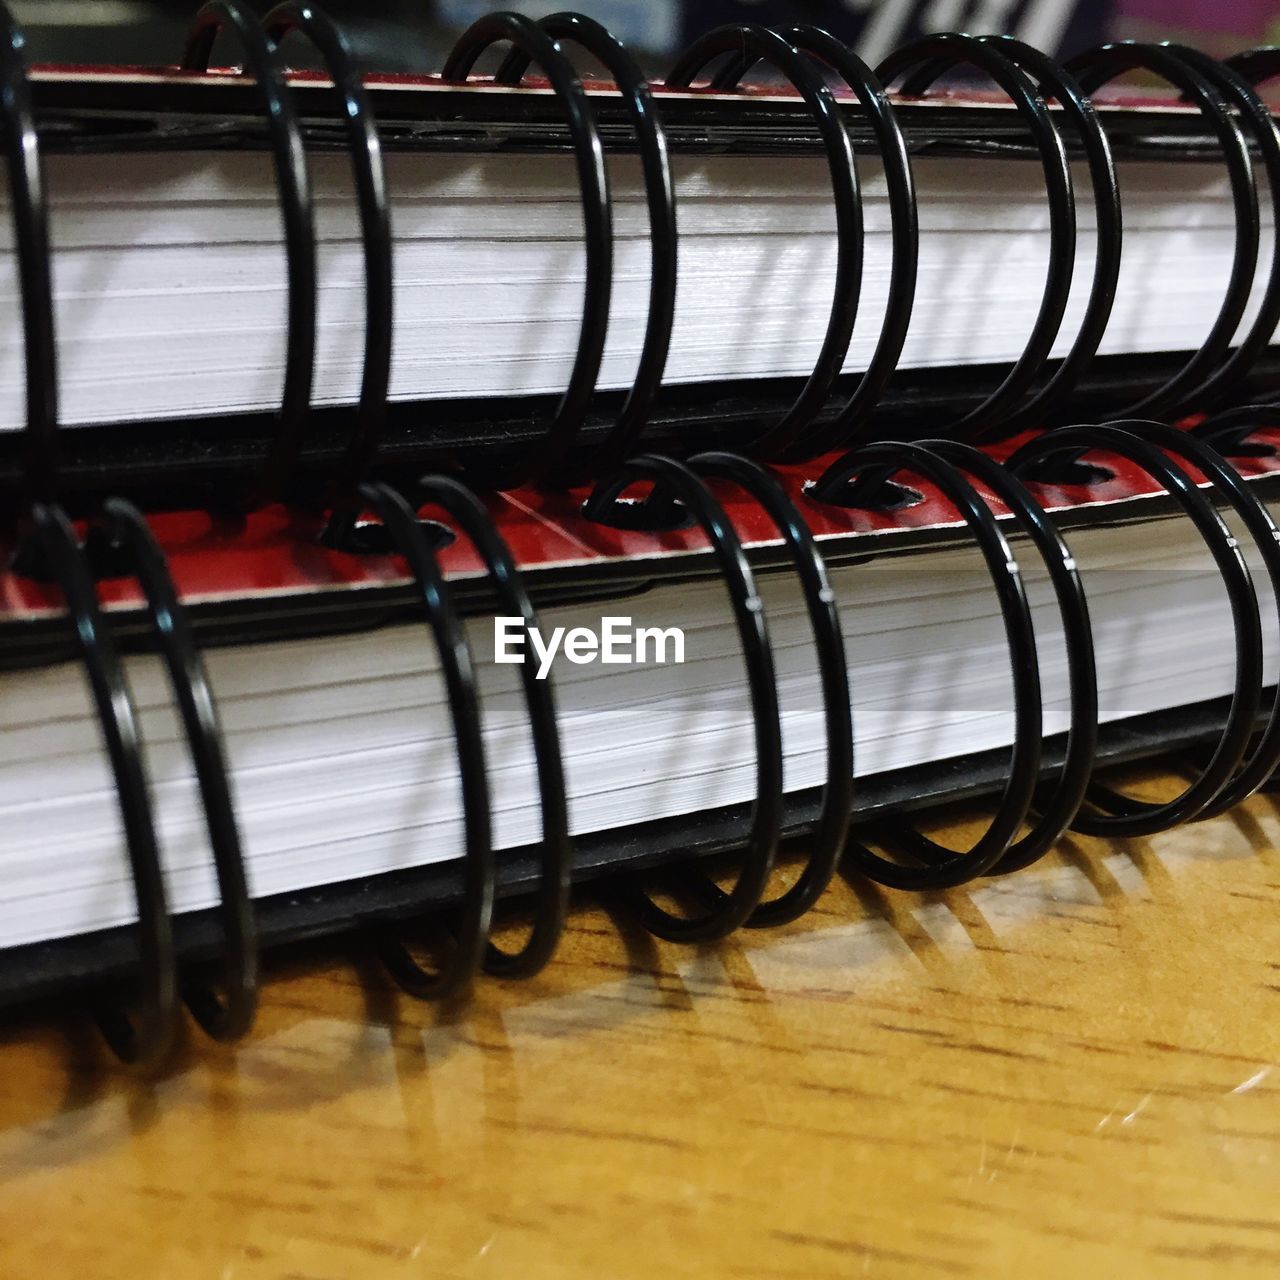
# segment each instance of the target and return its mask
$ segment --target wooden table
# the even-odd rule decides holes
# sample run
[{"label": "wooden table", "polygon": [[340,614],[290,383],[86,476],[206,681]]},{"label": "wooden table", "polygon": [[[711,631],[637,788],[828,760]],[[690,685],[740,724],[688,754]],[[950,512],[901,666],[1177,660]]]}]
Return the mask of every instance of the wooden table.
[{"label": "wooden table", "polygon": [[560,957],[532,983],[481,982],[470,1004],[448,1011],[400,997],[356,952],[294,958],[269,974],[257,1031],[235,1051],[194,1042],[168,1076],[150,1084],[112,1066],[82,1022],[0,1021],[0,1232],[6,1275],[317,1277],[996,1275],[1191,1276],[1228,1263],[1234,1274],[1276,1276],[1280,1262],[1280,808],[1259,797],[1229,817],[1127,845],[1079,840],[1028,872],[925,899],[839,882],[803,922],[699,952],[648,941],[590,902],[576,911]]}]

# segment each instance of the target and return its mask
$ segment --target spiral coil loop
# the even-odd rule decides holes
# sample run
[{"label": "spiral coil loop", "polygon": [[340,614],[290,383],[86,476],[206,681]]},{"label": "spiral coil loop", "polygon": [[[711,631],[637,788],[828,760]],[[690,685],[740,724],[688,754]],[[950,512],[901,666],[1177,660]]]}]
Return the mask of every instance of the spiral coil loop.
[{"label": "spiral coil loop", "polygon": [[[391,368],[393,319],[392,246],[389,203],[380,142],[374,114],[349,44],[339,28],[314,5],[287,0],[268,11],[261,24],[270,40],[277,46],[293,31],[305,36],[319,52],[340,97],[357,195],[365,268],[365,336],[363,370],[354,431],[349,441],[339,484],[340,493],[347,477],[362,475],[375,456],[384,430]],[[280,460],[282,469],[297,465],[297,440],[291,456]]]},{"label": "spiral coil loop", "polygon": [[493,909],[495,876],[489,784],[471,652],[462,623],[450,601],[444,578],[411,507],[387,485],[365,484],[359,490],[360,501],[379,515],[393,545],[408,565],[440,658],[460,772],[464,830],[463,895],[446,961],[433,973],[422,968],[402,941],[388,930],[380,931],[379,949],[390,973],[404,990],[421,999],[442,999],[455,995],[469,984],[483,962]]},{"label": "spiral coil loop", "polygon": [[754,448],[766,458],[787,448],[823,409],[843,365],[855,324],[862,281],[863,251],[863,213],[857,166],[849,136],[830,88],[794,46],[772,30],[753,26],[727,26],[714,29],[686,48],[666,78],[667,87],[687,87],[715,60],[731,55],[711,81],[713,91],[732,92],[755,63],[767,62],[784,74],[806,103],[818,126],[827,155],[835,206],[838,252],[831,309],[822,346],[811,374],[790,409],[754,442]]},{"label": "spiral coil loop", "polygon": [[[1085,591],[1074,556],[1043,508],[1011,472],[969,445],[935,439],[923,446],[984,484],[1010,510],[1046,565],[1063,629],[1066,652],[1071,713],[1064,758],[1052,788],[1042,788],[1031,808],[1038,817],[1032,829],[1012,844],[991,871],[1002,874],[1027,867],[1048,852],[1071,825],[1084,801],[1096,757],[1099,712],[1095,650]],[[917,844],[916,851],[927,856],[934,851]]]},{"label": "spiral coil loop", "polygon": [[[1074,188],[1063,140],[1040,93],[1029,77],[994,44],[957,33],[924,37],[890,54],[876,70],[887,85],[904,76],[902,93],[921,96],[938,77],[955,66],[966,63],[986,73],[1005,92],[1027,123],[1038,152],[1045,180],[1050,219],[1050,251],[1048,271],[1037,317],[1023,352],[996,389],[949,428],[973,439],[1002,427],[1047,363],[1066,311],[1074,268],[1076,233]],[[1060,79],[1050,86],[1069,95],[1067,82]]]},{"label": "spiral coil loop", "polygon": [[[552,682],[538,677],[531,663],[520,664],[523,691],[532,734],[541,811],[541,875],[534,907],[532,934],[519,952],[508,954],[489,942],[485,959],[486,971],[506,977],[530,976],[542,968],[553,953],[564,927],[574,853],[570,837],[564,771]],[[438,475],[420,481],[419,491],[426,500],[443,508],[479,551],[500,604],[508,616],[520,618],[527,634],[538,628],[538,618],[509,549],[478,499],[458,482]]]},{"label": "spiral coil loop", "polygon": [[[462,783],[465,834],[463,902],[447,963],[433,974],[423,969],[398,937],[384,929],[378,944],[389,971],[402,988],[419,999],[444,999],[460,993],[480,969],[504,977],[527,977],[539,971],[550,958],[564,929],[574,854],[569,828],[565,776],[551,681],[539,679],[531,663],[521,664],[522,685],[532,733],[542,826],[541,873],[530,936],[518,952],[506,953],[489,940],[497,870],[491,836],[490,788],[469,642],[463,625],[451,603],[444,576],[411,506],[386,484],[362,484],[359,501],[379,515],[394,547],[409,565],[441,658]],[[422,479],[418,492],[425,501],[443,508],[475,546],[487,568],[501,607],[532,631],[538,628],[537,616],[509,550],[477,498],[455,480],[439,476]]]},{"label": "spiral coil loop", "polygon": [[[583,313],[578,345],[569,382],[542,443],[534,453],[516,465],[502,482],[503,487],[514,487],[530,479],[551,479],[573,445],[591,405],[605,346],[612,287],[613,230],[608,178],[601,141],[592,108],[580,81],[557,41],[538,24],[517,14],[501,13],[479,19],[457,39],[440,74],[445,81],[467,82],[476,61],[490,46],[506,42],[522,54],[503,65],[512,83],[518,83],[528,65],[537,65],[562,103],[574,150],[583,215],[586,273]],[[591,39],[580,26],[573,36]]]},{"label": "spiral coil loop", "polygon": [[[623,98],[636,135],[645,187],[651,246],[649,306],[645,334],[633,383],[612,427],[589,466],[609,468],[630,453],[650,414],[661,385],[671,342],[676,296],[678,242],[675,193],[666,140],[648,81],[625,47],[600,24],[578,13],[557,13],[539,20],[538,25],[555,41],[571,41],[583,47],[606,68]],[[530,48],[516,42],[493,78],[500,84],[519,84],[535,57]],[[563,461],[554,455],[542,469],[548,472]]]},{"label": "spiral coil loop", "polygon": [[[1239,475],[1214,448],[1186,432],[1149,420],[1123,420],[1106,425],[1125,429],[1196,468],[1211,484],[1217,496],[1236,513],[1252,539],[1268,576],[1280,630],[1280,530],[1266,508]],[[1266,783],[1280,766],[1280,698],[1273,696],[1267,724],[1239,772],[1200,815],[1203,819],[1215,816],[1240,803]]]},{"label": "spiral coil loop", "polygon": [[[1194,429],[1194,434],[1210,442],[1218,449],[1231,455],[1250,451],[1247,442],[1258,428],[1280,426],[1280,405],[1263,403],[1228,407],[1212,414]],[[1251,87],[1257,87],[1280,75],[1280,47],[1266,46],[1246,51],[1226,59],[1219,65]],[[1273,213],[1277,208],[1277,193],[1280,189],[1268,163],[1268,176],[1272,191]],[[1270,154],[1270,148],[1262,135],[1268,131],[1259,124],[1257,135],[1265,157]],[[1280,253],[1273,248],[1272,273],[1274,278]],[[1261,328],[1262,315],[1267,305],[1264,301],[1257,328]],[[1276,225],[1280,227],[1280,217],[1276,217]]]},{"label": "spiral coil loop", "polygon": [[931,841],[903,821],[884,835],[923,865],[908,865],[885,858],[852,838],[846,847],[846,858],[860,871],[888,887],[928,891],[957,885],[990,871],[1013,850],[1016,837],[1031,809],[1040,768],[1042,737],[1042,708],[1038,658],[1033,621],[1017,559],[990,510],[958,467],[920,444],[874,443],[858,448],[834,462],[813,486],[815,500],[857,504],[857,480],[868,472],[880,481],[905,470],[923,476],[953,504],[974,536],[998,599],[1010,662],[1014,700],[1014,740],[1010,765],[997,812],[984,834],[968,852],[957,852]]},{"label": "spiral coil loop", "polygon": [[86,560],[66,514],[52,500],[57,488],[57,369],[44,176],[23,55],[25,40],[7,8],[0,2],[0,55],[6,168],[19,255],[27,377],[26,462],[30,504],[21,525],[14,563],[20,562],[25,545],[60,589],[92,697],[115,783],[137,905],[141,1012],[136,1024],[119,1004],[102,1001],[95,1016],[108,1045],[124,1061],[153,1067],[166,1059],[175,1041],[178,1021],[178,987],[173,937],[147,787],[136,714],[115,647],[105,627]]},{"label": "spiral coil loop", "polygon": [[1260,229],[1257,194],[1247,142],[1215,83],[1173,50],[1160,46],[1125,42],[1104,45],[1070,59],[1065,66],[1089,93],[1136,69],[1159,76],[1186,95],[1197,106],[1215,132],[1230,178],[1237,237],[1232,268],[1223,302],[1202,346],[1173,378],[1123,411],[1125,416],[1171,415],[1189,408],[1214,389],[1217,372],[1248,303],[1259,253]]},{"label": "spiral coil loop", "polygon": [[1234,777],[1245,756],[1259,711],[1263,684],[1261,627],[1257,601],[1247,564],[1225,523],[1185,472],[1168,460],[1157,447],[1118,426],[1099,425],[1060,427],[1026,443],[1006,461],[1013,473],[1033,474],[1035,464],[1070,450],[1102,448],[1126,459],[1163,487],[1189,518],[1213,556],[1227,590],[1235,633],[1236,680],[1226,724],[1216,750],[1201,775],[1176,798],[1160,804],[1131,799],[1094,781],[1086,796],[1094,811],[1084,810],[1075,819],[1074,829],[1090,835],[1127,836],[1150,835],[1202,815]]},{"label": "spiral coil loop", "polygon": [[823,701],[827,771],[812,849],[795,883],[778,897],[759,902],[745,922],[750,927],[771,927],[794,920],[811,908],[831,881],[842,854],[852,813],[854,786],[854,738],[844,640],[835,595],[812,533],[780,484],[759,466],[735,454],[710,452],[691,458],[690,467],[701,475],[728,480],[747,492],[766,512],[782,534],[801,588],[813,636]]},{"label": "spiral coil loop", "polygon": [[[385,930],[378,941],[387,969],[406,992],[420,999],[447,999],[462,991],[480,969],[506,977],[529,976],[542,968],[553,953],[564,926],[574,854],[569,832],[562,753],[551,685],[522,663],[523,688],[533,736],[542,820],[542,867],[531,936],[517,953],[505,953],[489,940],[495,892],[496,864],[491,833],[490,792],[470,650],[464,627],[451,604],[443,575],[414,510],[389,484],[368,482],[378,443],[362,403],[341,471],[330,488],[338,497],[321,540],[343,549],[352,542],[361,507],[376,511],[392,547],[408,563],[441,659],[462,779],[465,837],[462,918],[445,963],[433,973],[423,969],[400,938]],[[386,297],[369,322],[383,327],[385,339],[366,338],[366,389],[370,360],[377,360],[385,400],[385,367],[390,351],[390,262],[382,263],[384,231],[389,235],[377,138],[361,83],[344,42],[331,25],[308,8],[280,4],[264,21],[276,38],[303,21],[324,52],[343,91],[363,181],[360,186],[367,267],[378,279],[386,268]],[[417,496],[445,509],[479,551],[501,605],[534,631],[538,618],[506,543],[473,493],[451,477],[431,476],[420,479]]]},{"label": "spiral coil loop", "polygon": [[896,371],[910,325],[915,298],[919,252],[917,200],[908,147],[899,122],[883,86],[865,63],[826,32],[810,25],[787,28],[782,34],[797,48],[825,64],[844,81],[864,108],[879,147],[879,157],[884,171],[891,223],[891,264],[886,308],[876,346],[854,393],[828,424],[821,426],[804,439],[794,455],[811,458],[836,443],[847,444],[868,428],[870,417]]},{"label": "spiral coil loop", "polygon": [[629,884],[628,895],[644,927],[661,938],[682,942],[710,942],[724,937],[747,921],[758,908],[773,865],[783,820],[783,761],[777,685],[763,608],[744,550],[723,508],[691,469],[669,458],[643,454],[624,463],[615,476],[596,485],[584,508],[585,516],[609,524],[611,508],[623,491],[638,481],[650,480],[656,483],[646,502],[678,501],[697,522],[709,540],[722,582],[730,596],[736,629],[742,650],[751,701],[756,759],[756,792],[744,856],[734,888],[726,893],[702,876],[691,883],[711,900],[707,910],[693,917],[681,917],[660,906],[637,884]]},{"label": "spiral coil loop", "polygon": [[199,9],[179,64],[185,69],[207,71],[217,36],[224,30],[234,31],[244,50],[265,105],[285,239],[288,296],[284,384],[276,431],[249,496],[249,505],[272,500],[281,494],[301,444],[310,410],[316,348],[316,253],[313,199],[301,129],[280,56],[258,21],[232,0],[210,0]]},{"label": "spiral coil loop", "polygon": [[[933,440],[912,447],[932,454],[956,490],[972,497],[976,491],[962,489],[958,472],[980,480],[1006,506],[1045,563],[1055,595],[1066,646],[1071,714],[1066,748],[1055,786],[1044,789],[1030,807],[1038,816],[1030,831],[1010,844],[988,869],[988,875],[1026,868],[1045,854],[1070,826],[1084,800],[1093,769],[1098,737],[1098,703],[1095,654],[1086,597],[1074,557],[1042,507],[1010,472],[973,447],[955,441]],[[891,477],[896,469],[892,463],[869,467],[859,450],[835,462],[814,486],[813,498],[853,506]],[[906,828],[890,837],[919,861],[933,865],[953,860],[952,852]],[[1007,629],[1012,625],[1020,635],[1025,623],[1020,606],[1005,616]],[[882,861],[862,850],[865,867],[879,870]],[[1015,700],[1020,692],[1015,681]]]},{"label": "spiral coil loop", "polygon": [[189,977],[182,983],[185,1000],[200,1026],[215,1040],[236,1040],[250,1028],[256,1011],[258,961],[255,923],[215,703],[202,660],[161,551],[142,514],[131,504],[115,497],[103,505],[100,528],[112,545],[126,554],[143,593],[177,705],[195,769],[220,891],[219,917],[224,940],[223,997]]},{"label": "spiral coil loop", "polygon": [[[843,636],[835,596],[813,535],[778,481],[758,465],[736,454],[710,451],[690,459],[682,489],[671,490],[672,467],[660,462],[652,468],[657,483],[645,502],[683,506],[681,498],[695,492],[704,529],[716,527],[717,507],[704,485],[696,488],[699,476],[722,480],[742,488],[765,512],[781,533],[802,591],[813,635],[822,695],[826,738],[827,772],[812,851],[795,883],[777,898],[755,902],[742,923],[752,927],[771,927],[791,921],[809,909],[829,884],[841,856],[853,804],[853,727]],[[624,470],[613,482],[597,489],[588,502],[585,513],[605,523],[618,523],[616,498],[634,480],[634,472]],[[698,883],[698,895],[715,907],[721,921],[733,918],[737,909],[719,887],[705,877]],[[753,710],[778,701],[777,687],[756,698],[754,690],[766,680],[762,673],[753,674],[749,659],[748,671],[753,691]],[[713,924],[709,915],[698,938],[713,936],[723,923]],[[772,724],[757,725],[757,738],[768,737],[772,750]],[[646,907],[646,918],[658,919],[664,929],[670,930],[669,916],[655,916]],[[744,610],[759,611],[748,596]],[[735,609],[741,617],[744,605],[735,596]],[[733,555],[731,543],[722,553]]]},{"label": "spiral coil loop", "polygon": [[178,979],[172,927],[145,774],[137,715],[113,641],[105,625],[85,559],[69,520],[60,507],[37,503],[31,508],[32,538],[60,590],[87,677],[111,767],[124,831],[138,917],[138,993],[142,1007],[136,1023],[120,1003],[103,1001],[94,1014],[105,1041],[122,1061],[145,1068],[156,1068],[167,1059],[178,1037]]},{"label": "spiral coil loop", "polygon": [[[1273,228],[1280,227],[1280,132],[1269,110],[1247,81],[1227,64],[1218,62],[1199,51],[1177,45],[1168,47],[1176,56],[1210,82],[1236,110],[1258,147],[1270,190]],[[1280,318],[1280,253],[1272,252],[1267,283],[1255,319],[1236,349],[1198,391],[1198,398],[1203,404],[1218,399],[1244,378],[1271,340]]]},{"label": "spiral coil loop", "polygon": [[1052,95],[1075,128],[1085,151],[1093,193],[1097,246],[1092,283],[1081,324],[1072,347],[1045,384],[1002,422],[1004,431],[1037,424],[1042,415],[1052,415],[1055,407],[1071,393],[1101,344],[1115,300],[1120,271],[1123,239],[1123,217],[1119,186],[1109,141],[1094,107],[1077,80],[1041,52],[1014,38],[986,36],[978,39],[994,47],[1038,82],[1041,93]]}]

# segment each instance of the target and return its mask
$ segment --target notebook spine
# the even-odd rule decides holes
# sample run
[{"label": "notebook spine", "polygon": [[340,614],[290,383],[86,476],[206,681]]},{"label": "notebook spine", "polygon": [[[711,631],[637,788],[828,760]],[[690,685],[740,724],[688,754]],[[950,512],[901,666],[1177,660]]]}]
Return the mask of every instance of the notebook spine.
[{"label": "notebook spine", "polygon": [[[643,435],[660,393],[673,333],[679,241],[676,198],[658,101],[629,53],[601,25],[574,13],[533,20],[500,13],[474,23],[446,58],[444,78],[464,82],[486,49],[507,47],[496,81],[514,86],[537,67],[564,110],[581,196],[587,270],[577,351],[568,383],[537,447],[512,460],[496,484],[591,482],[585,518],[634,530],[700,525],[729,596],[745,663],[755,731],[756,794],[734,885],[726,891],[670,850],[678,894],[698,901],[701,914],[675,915],[633,880],[624,888],[642,924],[664,938],[697,943],[792,920],[811,908],[842,864],[893,888],[932,890],[1029,866],[1068,832],[1139,835],[1221,812],[1268,783],[1280,762],[1280,700],[1257,738],[1253,733],[1263,703],[1262,620],[1249,568],[1216,507],[1229,506],[1250,532],[1274,589],[1280,587],[1280,532],[1223,453],[1246,451],[1257,426],[1280,424],[1280,405],[1228,405],[1280,320],[1280,253],[1274,256],[1259,314],[1233,347],[1256,275],[1262,231],[1249,142],[1256,146],[1280,206],[1280,134],[1253,86],[1280,71],[1277,50],[1256,50],[1222,64],[1177,46],[1108,45],[1061,66],[1010,38],[937,35],[904,47],[873,70],[819,28],[731,26],[704,35],[678,58],[666,84],[735,91],[762,62],[787,77],[812,114],[827,153],[839,250],[823,347],[793,404],[734,451],[696,452],[685,460],[646,452]],[[275,168],[288,270],[288,347],[276,429],[239,493],[243,508],[283,500],[328,513],[325,541],[349,549],[373,536],[362,514],[375,514],[382,545],[404,558],[442,666],[461,773],[465,832],[464,889],[441,967],[424,969],[399,924],[378,926],[386,968],[409,993],[433,999],[460,993],[479,972],[526,977],[549,961],[563,932],[574,860],[553,684],[524,669],[523,691],[535,749],[542,830],[532,933],[518,953],[500,952],[489,939],[496,880],[489,791],[472,653],[438,559],[440,525],[419,518],[423,506],[447,513],[446,538],[465,536],[477,548],[502,608],[534,629],[538,620],[511,553],[482,503],[456,478],[434,475],[392,488],[380,474],[392,345],[391,217],[377,124],[352,53],[340,29],[312,5],[281,4],[260,20],[232,0],[214,0],[198,12],[181,65],[205,70],[220,32],[235,33],[262,98]],[[162,553],[140,511],[107,496],[82,537],[59,504],[57,376],[45,197],[19,30],[0,5],[4,137],[20,266],[27,368],[26,497],[16,516],[19,569],[57,584],[79,647],[116,782],[138,907],[138,1016],[112,1003],[98,1017],[109,1044],[127,1061],[161,1062],[178,1033],[180,997],[209,1035],[234,1039],[251,1025],[257,992],[254,916],[212,692]],[[765,464],[824,458],[805,501],[851,507],[883,505],[897,478],[921,476],[955,506],[983,557],[1004,625],[1015,701],[1015,736],[1008,773],[987,831],[967,851],[945,848],[899,817],[853,835],[855,730],[838,605],[808,520]],[[919,95],[960,64],[991,77],[1025,121],[1043,170],[1053,246],[1038,314],[1022,354],[979,405],[940,425],[947,437],[908,443],[872,440],[871,416],[897,370],[914,307],[920,223],[908,145],[885,84]],[[1037,484],[1098,453],[1119,455],[1166,489],[1211,551],[1229,597],[1235,634],[1236,684],[1220,739],[1180,797],[1155,806],[1111,790],[1095,779],[1099,727],[1096,661],[1085,586],[1070,547],[1035,494]],[[1098,351],[1115,300],[1123,243],[1121,198],[1106,128],[1087,94],[1134,67],[1160,75],[1198,106],[1221,143],[1232,187],[1236,240],[1232,278],[1209,336],[1178,374],[1110,422],[1063,424],[1072,391]],[[223,946],[219,990],[178,966],[136,714],[94,583],[105,562],[138,578],[195,765],[218,876]],[[280,45],[296,32],[316,46],[339,96],[360,213],[366,303],[362,387],[342,465],[331,475],[310,474],[303,454],[315,369],[317,272],[313,201],[300,123]],[[767,896],[785,816],[779,698],[764,609],[742,545],[716,493],[730,486],[749,494],[778,529],[806,603],[823,697],[828,766],[819,821],[798,881],[776,897]],[[612,284],[611,199],[600,131],[566,46],[578,46],[605,66],[624,101],[641,159],[651,243],[649,311],[636,375],[602,441],[588,448],[580,440],[601,369]],[[850,393],[840,383],[863,288],[863,218],[858,162],[830,77],[844,82],[866,114],[881,154],[893,227],[890,294],[873,356]],[[1066,756],[1050,777],[1042,771],[1043,701],[1034,623],[1018,559],[992,498],[1047,569],[1066,640],[1071,706]],[[1072,287],[1078,215],[1061,125],[1073,129],[1089,165],[1097,249],[1084,317],[1065,358],[1049,367]],[[1033,426],[1048,426],[1000,463],[974,446]],[[1193,433],[1154,419],[1216,408]],[[637,484],[643,500],[620,501]]]}]

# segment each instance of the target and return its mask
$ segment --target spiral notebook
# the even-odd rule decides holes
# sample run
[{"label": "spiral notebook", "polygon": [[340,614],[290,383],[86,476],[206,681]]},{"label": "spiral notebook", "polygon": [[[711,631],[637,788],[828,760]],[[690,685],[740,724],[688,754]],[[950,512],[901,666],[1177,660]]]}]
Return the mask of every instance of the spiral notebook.
[{"label": "spiral notebook", "polygon": [[[898,52],[874,75],[820,31],[725,28],[697,42],[653,88],[608,33],[587,19],[491,17],[463,35],[440,79],[364,75],[324,15],[284,5],[260,23],[234,5],[203,9],[180,69],[23,69],[12,23],[7,37],[10,300],[0,352],[0,471],[15,533],[0,622],[0,805],[9,835],[0,887],[0,997],[136,985],[144,1013],[136,1031],[115,1008],[101,1022],[123,1057],[152,1057],[173,1038],[179,988],[206,1031],[231,1036],[248,1026],[259,948],[359,927],[379,939],[393,975],[417,995],[459,990],[478,971],[532,973],[553,954],[572,880],[610,874],[654,932],[688,941],[797,917],[843,864],[899,889],[942,887],[1029,864],[1068,830],[1133,835],[1219,811],[1265,783],[1280,759],[1280,728],[1268,710],[1279,658],[1275,328],[1280,306],[1274,208],[1280,197],[1280,136],[1252,85],[1280,68],[1265,50],[1228,66],[1167,46],[1108,46],[1064,71],[1016,42],[947,35]],[[1186,795],[1158,807],[1106,790],[1096,769],[1175,748],[1198,763]],[[971,851],[940,850],[914,829],[914,810],[954,797],[991,797],[992,827]],[[532,901],[534,934],[515,959],[484,951],[495,895]],[[401,936],[440,918],[455,938],[438,973],[420,968]],[[320,49],[326,72],[287,72],[281,42],[296,27]],[[206,71],[220,27],[243,41],[245,69]],[[652,870],[676,867],[683,916],[647,896]],[[1172,91],[1119,98],[1109,82],[1136,66]],[[690,875],[697,855],[725,853],[728,889]],[[1003,91],[933,85],[964,65]],[[582,46],[611,79],[579,79],[569,53]],[[769,874],[786,836],[801,853],[774,888]],[[472,76],[488,48],[510,50],[493,79]],[[227,994],[190,985],[213,962]]]}]

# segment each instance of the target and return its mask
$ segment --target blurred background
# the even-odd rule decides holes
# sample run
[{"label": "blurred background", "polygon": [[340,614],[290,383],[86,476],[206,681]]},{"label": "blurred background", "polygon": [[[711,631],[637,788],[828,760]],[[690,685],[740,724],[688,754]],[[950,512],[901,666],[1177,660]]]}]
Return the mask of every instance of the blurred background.
[{"label": "blurred background", "polygon": [[[345,25],[367,70],[431,71],[437,69],[453,37],[476,17],[496,9],[516,10],[537,18],[562,7],[581,11],[604,23],[638,53],[651,74],[661,73],[677,49],[706,29],[726,22],[812,22],[827,28],[853,46],[872,66],[894,47],[921,33],[942,30],[1011,33],[1059,57],[1110,38],[1181,39],[1220,56],[1248,45],[1280,39],[1280,4],[1273,0],[792,0],[575,0],[562,4],[547,0],[321,0],[327,11]],[[27,32],[34,61],[164,64],[173,63],[196,4],[186,0],[11,0],[11,8]]]}]

